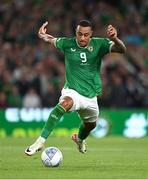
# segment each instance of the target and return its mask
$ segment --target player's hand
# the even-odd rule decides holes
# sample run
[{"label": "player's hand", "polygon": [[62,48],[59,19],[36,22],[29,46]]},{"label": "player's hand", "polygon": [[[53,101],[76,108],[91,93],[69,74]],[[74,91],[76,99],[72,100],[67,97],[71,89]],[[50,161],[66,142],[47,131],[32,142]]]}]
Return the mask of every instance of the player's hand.
[{"label": "player's hand", "polygon": [[53,38],[54,37],[46,33],[47,29],[46,27],[48,24],[47,20],[40,28],[38,32],[38,36],[42,39],[47,42],[51,41],[49,40]]},{"label": "player's hand", "polygon": [[113,40],[117,38],[117,30],[111,25],[110,24],[107,28],[107,34],[109,38],[109,39]]},{"label": "player's hand", "polygon": [[40,28],[38,34],[41,39],[44,35],[45,35],[47,30],[46,27],[48,24],[47,20]]}]

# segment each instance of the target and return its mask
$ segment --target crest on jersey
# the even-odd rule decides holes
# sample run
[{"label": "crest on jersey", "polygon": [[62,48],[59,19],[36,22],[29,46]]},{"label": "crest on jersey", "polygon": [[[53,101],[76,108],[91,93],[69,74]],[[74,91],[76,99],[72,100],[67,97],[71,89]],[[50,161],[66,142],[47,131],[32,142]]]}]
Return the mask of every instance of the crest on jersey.
[{"label": "crest on jersey", "polygon": [[91,53],[93,50],[93,46],[89,46],[88,49]]}]

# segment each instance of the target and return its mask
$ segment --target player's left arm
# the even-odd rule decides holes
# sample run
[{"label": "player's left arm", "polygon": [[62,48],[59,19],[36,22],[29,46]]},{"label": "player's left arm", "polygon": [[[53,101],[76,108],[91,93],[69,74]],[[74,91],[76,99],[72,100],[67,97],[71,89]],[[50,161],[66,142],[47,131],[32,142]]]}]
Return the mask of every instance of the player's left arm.
[{"label": "player's left arm", "polygon": [[111,52],[125,53],[126,52],[126,48],[124,44],[117,36],[117,30],[111,25],[110,24],[107,28],[107,34],[110,40],[114,42],[112,46],[111,47]]}]

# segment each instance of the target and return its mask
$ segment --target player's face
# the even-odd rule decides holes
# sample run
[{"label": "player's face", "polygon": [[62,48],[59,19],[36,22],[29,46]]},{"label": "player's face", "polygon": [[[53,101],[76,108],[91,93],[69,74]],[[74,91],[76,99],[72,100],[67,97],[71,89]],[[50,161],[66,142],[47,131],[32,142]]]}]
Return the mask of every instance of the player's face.
[{"label": "player's face", "polygon": [[76,29],[76,37],[78,44],[82,47],[84,47],[88,45],[90,38],[92,35],[92,31],[91,27],[87,26],[89,27],[83,27],[78,25]]}]

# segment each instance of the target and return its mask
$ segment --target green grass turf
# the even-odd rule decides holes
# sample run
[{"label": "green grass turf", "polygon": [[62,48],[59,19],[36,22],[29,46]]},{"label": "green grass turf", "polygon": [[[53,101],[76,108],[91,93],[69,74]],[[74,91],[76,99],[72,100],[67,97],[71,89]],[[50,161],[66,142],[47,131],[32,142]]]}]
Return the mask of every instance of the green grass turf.
[{"label": "green grass turf", "polygon": [[10,179],[8,178],[19,179],[25,178],[32,179],[91,179],[95,178],[100,179],[110,178],[115,179],[119,178],[122,179],[144,179],[148,178],[148,138],[136,139],[130,139],[119,137],[108,137],[100,139],[96,139],[89,137],[87,141],[88,149],[88,154],[83,154],[79,153],[76,148],[74,143],[68,138],[61,138],[49,137],[46,143],[46,147],[49,146],[55,146],[59,148],[63,153],[64,159],[61,166],[56,168],[50,168],[44,167],[42,163],[40,158],[41,152],[39,152],[33,156],[29,157],[24,154],[24,149],[34,141],[34,139],[21,138],[19,139],[8,138],[0,139],[0,179]]}]

